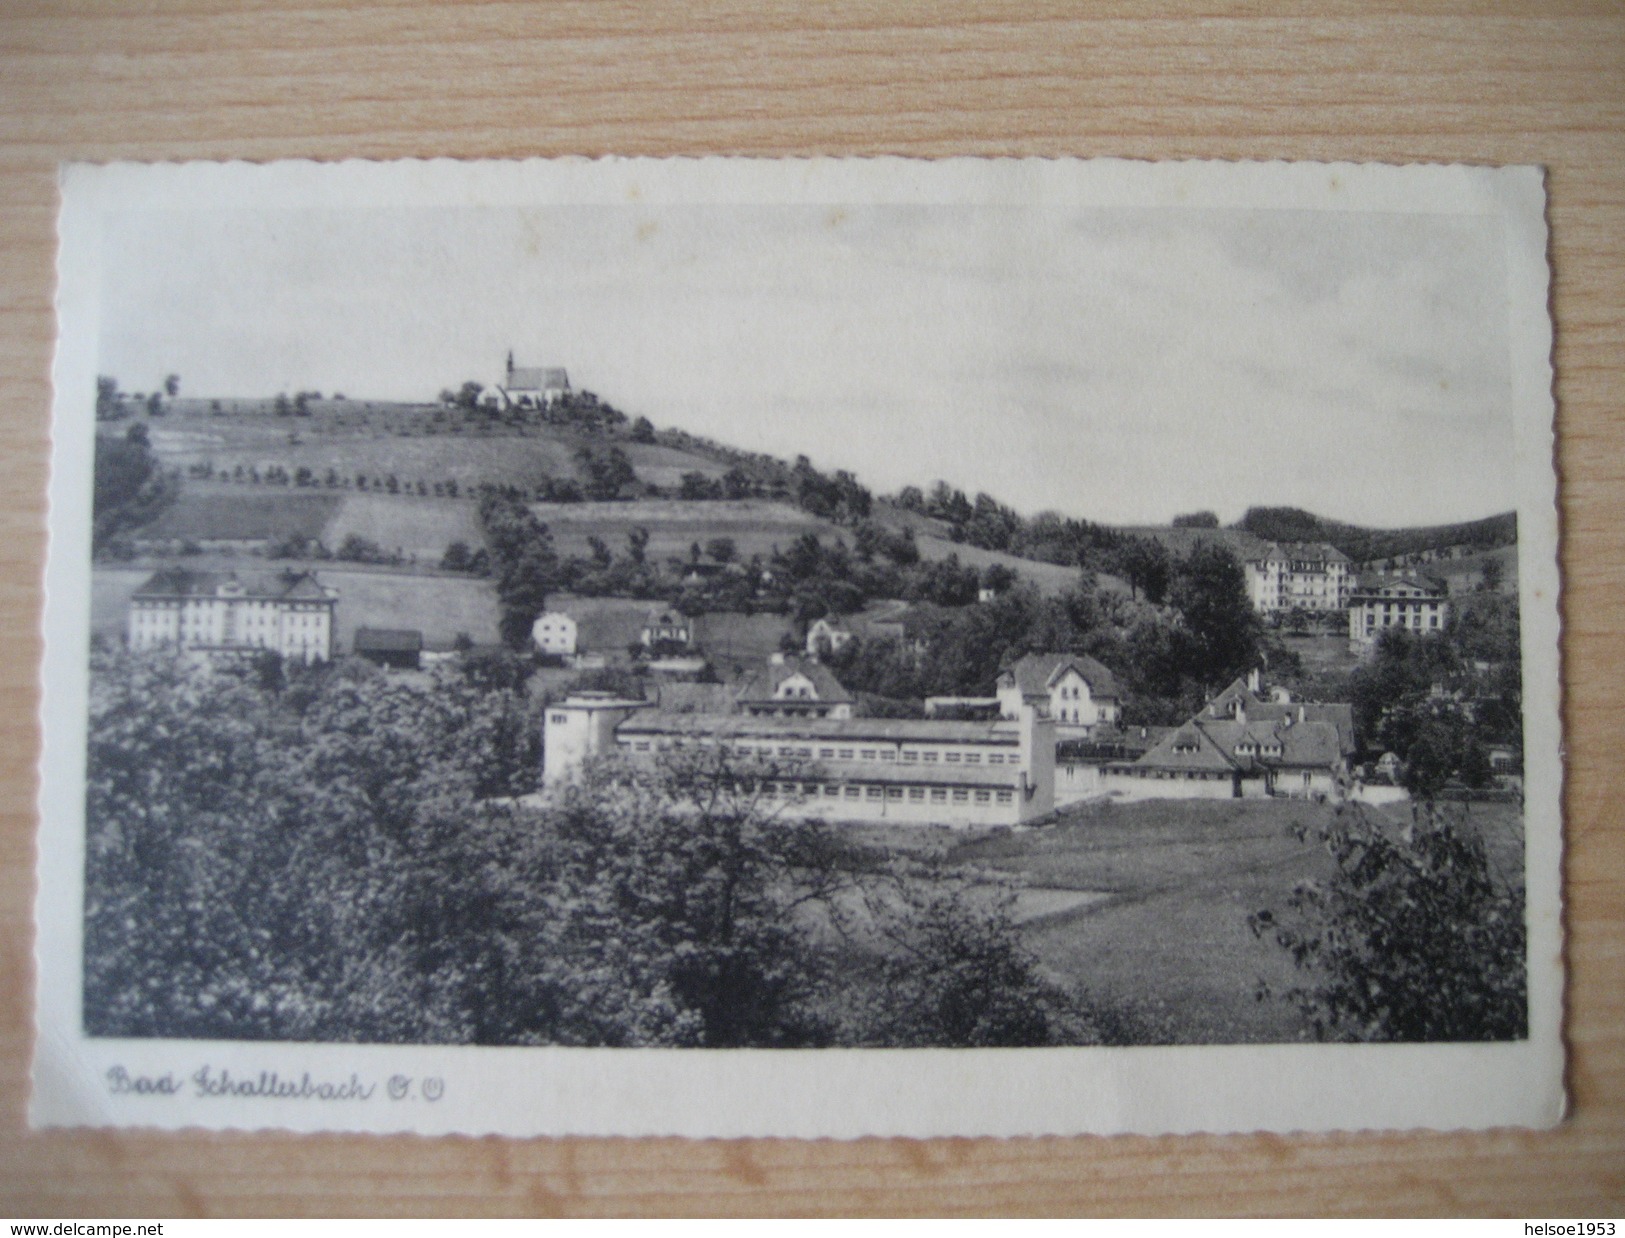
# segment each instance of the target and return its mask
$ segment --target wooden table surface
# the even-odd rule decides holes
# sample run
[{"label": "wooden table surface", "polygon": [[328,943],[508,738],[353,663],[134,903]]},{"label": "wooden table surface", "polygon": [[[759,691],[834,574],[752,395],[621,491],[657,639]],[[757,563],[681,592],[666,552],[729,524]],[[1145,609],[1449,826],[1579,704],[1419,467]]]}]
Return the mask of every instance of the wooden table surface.
[{"label": "wooden table surface", "polygon": [[[290,6],[267,0],[148,0],[124,5],[0,0],[0,789],[0,1213],[16,1217],[484,1213],[1461,1214],[1567,1217],[1625,1212],[1625,914],[1622,837],[1625,547],[1625,7],[1612,3],[1437,4],[1403,11],[1356,0],[1318,0],[1290,19],[1262,15],[1269,6],[1211,0],[1159,10],[1140,4],[795,2],[562,4],[383,2]],[[59,161],[553,155],[698,154],[1090,155],[1535,163],[1549,167],[1565,574],[1566,870],[1571,1120],[1553,1133],[834,1142],[575,1141],[28,1132],[25,1122],[31,1030],[36,678],[53,319],[54,169]]]}]

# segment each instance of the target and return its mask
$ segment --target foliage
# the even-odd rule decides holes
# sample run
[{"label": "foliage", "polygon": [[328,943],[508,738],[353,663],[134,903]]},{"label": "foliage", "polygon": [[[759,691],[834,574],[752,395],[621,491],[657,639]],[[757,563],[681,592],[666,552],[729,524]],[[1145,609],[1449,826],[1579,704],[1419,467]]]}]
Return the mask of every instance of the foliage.
[{"label": "foliage", "polygon": [[210,669],[168,657],[101,652],[93,662],[87,800],[84,1018],[92,1035],[272,1039],[680,1046],[1077,1043],[1095,1035],[1076,1000],[1043,976],[1011,924],[1006,901],[948,881],[940,871],[888,865],[842,830],[780,814],[761,789],[779,771],[699,747],[649,767],[606,762],[537,807],[509,798],[535,787],[539,711],[522,692],[445,668],[426,681],[365,666]]},{"label": "foliage", "polygon": [[481,492],[477,512],[484,533],[502,613],[499,624],[503,642],[517,650],[528,646],[535,620],[545,610],[547,595],[556,587],[559,570],[550,532],[520,499],[503,491],[489,487]]},{"label": "foliage", "polygon": [[1370,529],[1330,520],[1294,507],[1250,507],[1234,527],[1268,541],[1329,543],[1359,563],[1448,546],[1468,546],[1485,549],[1517,543],[1516,513],[1508,513],[1466,523],[1405,529]]},{"label": "foliage", "polygon": [[1408,826],[1398,829],[1380,824],[1363,806],[1349,805],[1317,834],[1335,866],[1331,879],[1298,884],[1281,915],[1265,909],[1249,918],[1254,934],[1274,940],[1311,979],[1284,995],[1299,1006],[1317,1038],[1370,1041],[1474,1041],[1516,1039],[1526,1035],[1527,999],[1524,895],[1520,884],[1494,873],[1482,839],[1462,810],[1451,815],[1430,806],[1419,808]]},{"label": "foliage", "polygon": [[97,434],[95,441],[93,491],[93,551],[103,550],[114,537],[152,522],[178,496],[180,483],[177,477],[164,471],[150,445],[146,426],[138,423],[130,426],[125,435]]}]

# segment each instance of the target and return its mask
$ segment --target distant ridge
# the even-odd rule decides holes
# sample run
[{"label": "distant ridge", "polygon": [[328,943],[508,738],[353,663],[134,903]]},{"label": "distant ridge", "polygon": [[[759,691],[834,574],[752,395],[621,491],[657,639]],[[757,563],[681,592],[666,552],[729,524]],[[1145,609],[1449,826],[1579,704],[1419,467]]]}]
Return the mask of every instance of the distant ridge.
[{"label": "distant ridge", "polygon": [[1516,512],[1509,512],[1469,522],[1397,529],[1372,529],[1328,519],[1295,507],[1251,507],[1231,528],[1266,541],[1303,542],[1326,542],[1360,563],[1449,546],[1470,546],[1485,550],[1517,543]]}]

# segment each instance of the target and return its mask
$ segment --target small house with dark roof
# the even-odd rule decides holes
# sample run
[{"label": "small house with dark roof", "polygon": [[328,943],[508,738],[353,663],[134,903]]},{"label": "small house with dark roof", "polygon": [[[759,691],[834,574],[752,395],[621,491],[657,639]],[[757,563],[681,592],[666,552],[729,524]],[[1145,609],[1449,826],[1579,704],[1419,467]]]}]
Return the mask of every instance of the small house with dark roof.
[{"label": "small house with dark roof", "polygon": [[398,669],[416,669],[420,667],[424,643],[422,631],[405,629],[384,629],[360,627],[354,631],[352,646],[354,654],[378,665]]},{"label": "small house with dark roof", "polygon": [[854,638],[854,632],[837,616],[826,616],[815,620],[809,625],[806,640],[806,653],[812,657],[826,656],[843,650]]},{"label": "small house with dark roof", "polygon": [[852,717],[853,697],[824,665],[814,659],[776,657],[765,666],[750,672],[740,681],[735,696],[738,712],[749,716],[762,717],[847,719]]},{"label": "small house with dark roof", "polygon": [[131,650],[166,648],[215,655],[243,655],[266,649],[298,662],[328,661],[333,655],[334,615],[338,596],[309,572],[249,573],[167,569],[155,573],[132,594],[126,633]]},{"label": "small house with dark roof", "polygon": [[686,650],[693,644],[693,626],[689,618],[677,610],[657,607],[649,611],[640,634],[641,644],[648,649],[679,646]]},{"label": "small house with dark roof", "polygon": [[1114,726],[1121,717],[1121,698],[1113,673],[1099,661],[1086,655],[1066,653],[1027,654],[1000,673],[995,686],[1002,716],[1014,719],[1024,703],[1036,703],[1047,709],[1057,725],[1057,735],[1063,739],[1087,738],[1096,728]]}]

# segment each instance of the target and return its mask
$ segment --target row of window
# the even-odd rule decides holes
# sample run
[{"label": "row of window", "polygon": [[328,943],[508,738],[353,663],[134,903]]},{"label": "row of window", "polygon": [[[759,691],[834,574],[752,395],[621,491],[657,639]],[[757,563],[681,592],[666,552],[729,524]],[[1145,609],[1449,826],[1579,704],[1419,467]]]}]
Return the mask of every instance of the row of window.
[{"label": "row of window", "polygon": [[[989,765],[1019,764],[1018,753],[947,750],[942,752],[926,749],[905,749],[852,747],[772,744],[757,744],[742,742],[733,745],[733,751],[740,755],[828,761],[898,762],[905,764],[931,764],[938,763],[974,765],[985,763]],[[634,751],[645,752],[650,750],[649,741],[634,741]]]},{"label": "row of window", "polygon": [[807,782],[769,782],[762,783],[761,794],[766,798],[781,798],[804,801],[816,799],[834,799],[876,801],[905,801],[917,804],[988,804],[1010,805],[1015,801],[1012,790],[999,790],[929,787],[885,787],[881,786]]}]

